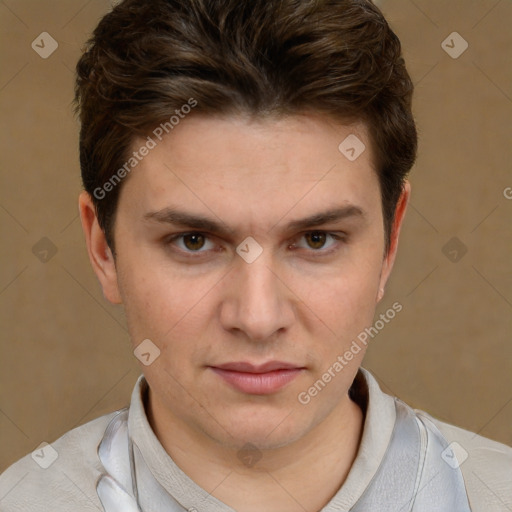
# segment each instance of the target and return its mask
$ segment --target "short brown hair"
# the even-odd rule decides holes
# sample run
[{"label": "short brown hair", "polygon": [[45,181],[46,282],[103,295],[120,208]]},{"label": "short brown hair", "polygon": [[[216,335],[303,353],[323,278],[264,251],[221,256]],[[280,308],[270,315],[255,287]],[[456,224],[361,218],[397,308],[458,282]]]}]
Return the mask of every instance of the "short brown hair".
[{"label": "short brown hair", "polygon": [[98,193],[130,157],[131,147],[136,136],[146,136],[154,127],[167,120],[192,99],[197,103],[193,111],[209,115],[246,114],[251,116],[282,115],[315,111],[343,121],[351,119],[364,121],[368,128],[380,184],[386,241],[388,248],[394,213],[404,180],[416,158],[417,136],[411,106],[413,86],[401,54],[400,42],[377,7],[368,0],[124,0],[101,20],[77,65],[75,100],[81,123],[80,142],[80,162],[84,187],[93,199],[99,221],[110,247],[114,248],[113,225],[121,185],[108,187],[109,193],[98,199]]}]

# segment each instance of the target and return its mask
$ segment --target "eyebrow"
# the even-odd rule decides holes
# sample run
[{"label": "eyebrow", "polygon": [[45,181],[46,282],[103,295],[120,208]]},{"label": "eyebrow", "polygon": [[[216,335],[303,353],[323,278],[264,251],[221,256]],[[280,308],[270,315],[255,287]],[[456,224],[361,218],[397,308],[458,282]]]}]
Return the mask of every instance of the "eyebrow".
[{"label": "eyebrow", "polygon": [[[162,223],[214,233],[223,236],[233,234],[234,230],[229,228],[225,223],[217,221],[207,217],[193,214],[173,208],[165,208],[159,211],[149,212],[144,215],[144,219],[155,221]],[[329,223],[352,218],[356,218],[364,219],[366,215],[363,209],[358,206],[349,204],[341,207],[334,208],[319,212],[304,218],[291,221],[282,229],[285,231],[297,231],[320,226]]]}]

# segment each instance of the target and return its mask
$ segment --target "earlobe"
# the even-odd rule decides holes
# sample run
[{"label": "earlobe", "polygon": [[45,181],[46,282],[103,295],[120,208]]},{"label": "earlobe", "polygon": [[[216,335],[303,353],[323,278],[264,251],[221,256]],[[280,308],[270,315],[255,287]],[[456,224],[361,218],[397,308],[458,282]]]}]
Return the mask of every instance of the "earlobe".
[{"label": "earlobe", "polygon": [[104,233],[100,226],[98,221],[94,204],[89,194],[84,191],[79,195],[79,209],[82,226],[84,232],[89,258],[94,271],[101,284],[105,298],[114,304],[118,304],[122,303],[117,278],[117,271],[113,254],[108,244]]},{"label": "earlobe", "polygon": [[405,180],[402,191],[396,206],[393,224],[390,236],[389,248],[383,262],[378,294],[376,302],[379,302],[382,298],[384,294],[384,289],[394,264],[398,247],[398,242],[400,233],[411,192],[411,186],[409,182]]}]

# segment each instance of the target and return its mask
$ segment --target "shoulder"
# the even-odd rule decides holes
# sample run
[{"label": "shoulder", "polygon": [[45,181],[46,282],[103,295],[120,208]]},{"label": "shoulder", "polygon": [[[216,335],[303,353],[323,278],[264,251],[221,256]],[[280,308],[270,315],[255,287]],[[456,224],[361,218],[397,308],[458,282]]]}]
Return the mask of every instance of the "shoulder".
[{"label": "shoulder", "polygon": [[101,473],[101,465],[97,455],[97,448],[109,423],[120,411],[116,411],[93,420],[68,432],[50,444],[40,447],[13,464],[0,475],[0,509],[4,512],[41,512],[49,510],[56,512],[67,511],[71,508],[77,512],[102,510],[96,492],[96,482]]},{"label": "shoulder", "polygon": [[414,410],[417,416],[426,424],[432,424],[438,429],[449,444],[449,448],[441,452],[440,456],[448,465],[454,468],[460,467],[464,480],[469,500],[473,511],[483,511],[487,512],[507,510],[512,510],[512,448],[504,444],[492,440],[456,426],[441,421],[420,410]]}]

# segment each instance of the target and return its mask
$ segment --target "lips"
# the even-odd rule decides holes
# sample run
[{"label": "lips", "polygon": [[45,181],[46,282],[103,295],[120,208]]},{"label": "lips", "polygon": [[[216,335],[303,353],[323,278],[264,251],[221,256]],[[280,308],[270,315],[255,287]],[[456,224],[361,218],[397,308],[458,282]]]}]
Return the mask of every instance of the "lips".
[{"label": "lips", "polygon": [[250,394],[263,395],[275,393],[283,388],[290,382],[296,378],[305,368],[289,363],[277,361],[271,361],[258,365],[246,362],[233,362],[210,367],[213,372],[233,388],[243,393]]},{"label": "lips", "polygon": [[296,369],[300,367],[293,364],[277,361],[271,361],[258,365],[254,365],[250,363],[246,362],[236,362],[228,363],[221,365],[215,366],[216,368],[224,370],[241,372],[246,373],[265,373],[274,371],[279,370],[283,370]]}]

